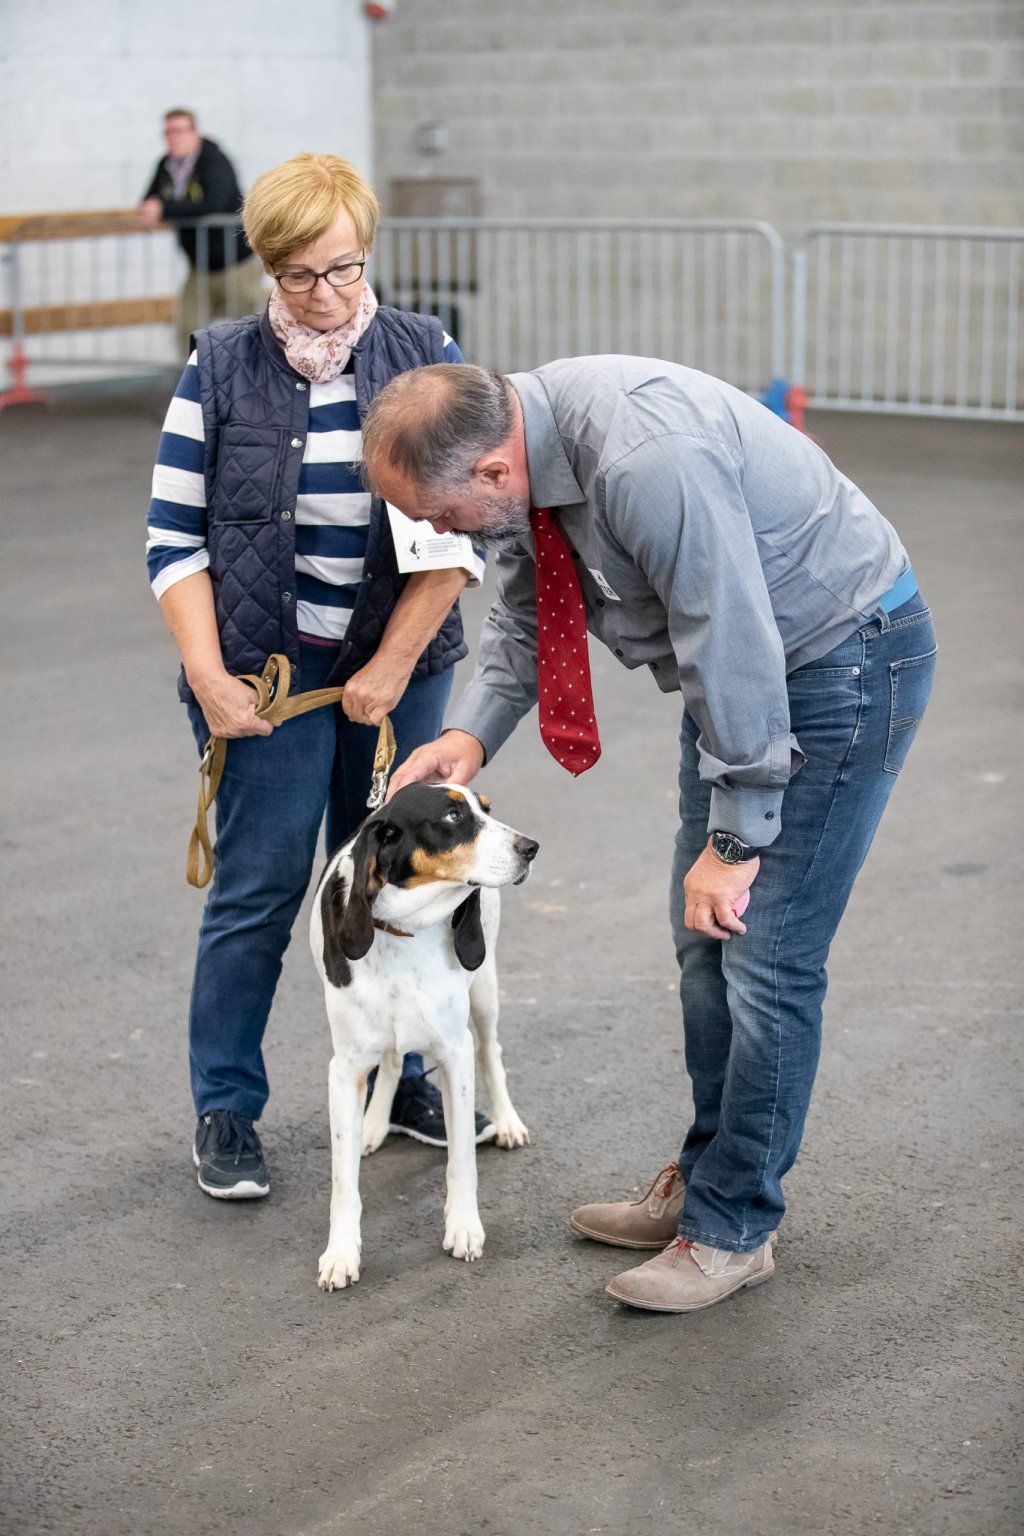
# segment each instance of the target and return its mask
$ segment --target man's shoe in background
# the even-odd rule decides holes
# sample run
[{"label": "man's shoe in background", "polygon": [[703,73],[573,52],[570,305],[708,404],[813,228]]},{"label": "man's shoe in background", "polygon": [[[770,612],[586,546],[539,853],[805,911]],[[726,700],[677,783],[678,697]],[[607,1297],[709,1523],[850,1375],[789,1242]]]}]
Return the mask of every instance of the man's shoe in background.
[{"label": "man's shoe in background", "polygon": [[685,1194],[685,1187],[677,1163],[671,1163],[658,1173],[645,1193],[639,1200],[631,1202],[596,1203],[579,1206],[570,1214],[569,1226],[580,1235],[609,1245],[637,1249],[662,1249],[676,1235]]}]

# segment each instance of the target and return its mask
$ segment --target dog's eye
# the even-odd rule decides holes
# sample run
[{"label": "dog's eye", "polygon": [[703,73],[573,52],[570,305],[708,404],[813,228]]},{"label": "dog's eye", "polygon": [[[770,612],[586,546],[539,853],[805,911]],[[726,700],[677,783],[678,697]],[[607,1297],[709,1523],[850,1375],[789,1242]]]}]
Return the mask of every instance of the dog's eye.
[{"label": "dog's eye", "polygon": [[454,808],[445,813],[442,819],[445,822],[453,823],[459,821],[462,812],[457,808]]}]

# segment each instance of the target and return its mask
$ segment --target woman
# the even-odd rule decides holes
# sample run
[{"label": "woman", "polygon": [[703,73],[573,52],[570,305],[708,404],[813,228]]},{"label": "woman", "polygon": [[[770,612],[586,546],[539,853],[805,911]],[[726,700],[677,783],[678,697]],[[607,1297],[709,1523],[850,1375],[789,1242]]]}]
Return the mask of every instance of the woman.
[{"label": "woman", "polygon": [[[211,734],[231,739],[217,801],[217,872],[203,914],[190,1009],[190,1070],[198,1123],[193,1153],[201,1189],[220,1198],[260,1198],[270,1187],[255,1123],[269,1095],[261,1042],[293,922],[309,881],[322,819],[330,855],[363,820],[379,720],[390,712],[401,759],[440,732],[455,662],[467,653],[456,600],[467,581],[479,582],[482,562],[468,549],[464,568],[399,576],[385,507],[364,491],[357,470],[362,412],[389,380],[404,369],[462,357],[436,319],[381,307],[364,277],[381,211],[372,190],[348,161],[306,152],[259,177],[242,207],[246,236],[275,283],[266,312],[201,330],[168,411],[154,473],[147,548],[151,584],[183,660],[179,690],[201,749]],[[253,692],[236,674],[252,672],[275,650],[289,655],[296,692],[345,683],[344,705],[307,714],[273,729],[255,716]],[[441,1101],[418,1056],[408,1056],[393,1111],[393,1128],[440,1146],[445,1142]],[[478,1141],[494,1133],[478,1115]]]}]

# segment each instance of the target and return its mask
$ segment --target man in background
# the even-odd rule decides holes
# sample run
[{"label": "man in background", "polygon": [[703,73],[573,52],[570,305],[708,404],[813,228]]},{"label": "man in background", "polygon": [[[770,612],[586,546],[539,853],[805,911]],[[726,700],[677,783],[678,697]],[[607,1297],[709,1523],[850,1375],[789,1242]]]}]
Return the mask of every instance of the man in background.
[{"label": "man in background", "polygon": [[159,160],[137,213],[144,228],[152,229],[162,222],[176,228],[178,243],[189,264],[189,274],[179,297],[176,320],[180,349],[187,356],[191,332],[213,320],[263,310],[265,299],[261,264],[247,243],[241,223],[199,231],[193,222],[209,215],[238,215],[243,197],[233,165],[215,142],[200,135],[194,112],[176,107],[165,114],[163,130],[168,153]]}]

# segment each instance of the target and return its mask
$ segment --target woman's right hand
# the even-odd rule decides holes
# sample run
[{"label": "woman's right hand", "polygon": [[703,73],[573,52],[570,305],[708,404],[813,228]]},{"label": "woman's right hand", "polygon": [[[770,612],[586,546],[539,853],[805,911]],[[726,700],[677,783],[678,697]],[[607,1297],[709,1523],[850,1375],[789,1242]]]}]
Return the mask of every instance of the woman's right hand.
[{"label": "woman's right hand", "polygon": [[211,676],[189,681],[199,703],[211,735],[230,739],[256,735],[269,736],[274,726],[256,715],[257,695],[251,686],[230,675],[226,670]]}]

